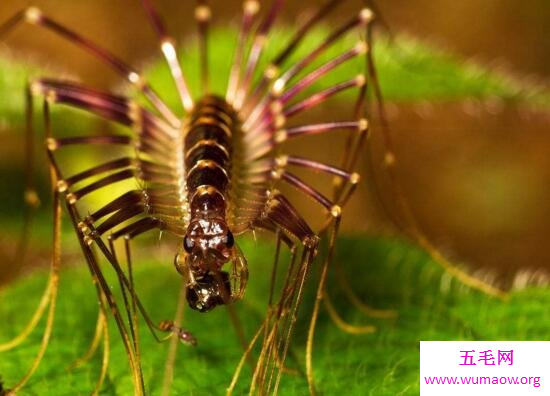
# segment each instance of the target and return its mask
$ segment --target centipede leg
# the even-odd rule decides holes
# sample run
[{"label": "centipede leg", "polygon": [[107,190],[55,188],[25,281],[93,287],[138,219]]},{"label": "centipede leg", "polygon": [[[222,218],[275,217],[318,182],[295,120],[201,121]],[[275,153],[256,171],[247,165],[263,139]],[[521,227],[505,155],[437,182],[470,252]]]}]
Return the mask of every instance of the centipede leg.
[{"label": "centipede leg", "polygon": [[174,38],[170,36],[161,17],[154,6],[152,0],[142,0],[142,5],[147,15],[149,21],[156,32],[160,42],[160,48],[168,65],[173,79],[176,85],[179,96],[183,107],[185,111],[189,112],[193,111],[194,103],[182,70],[179,61]]},{"label": "centipede leg", "polygon": [[90,242],[83,233],[79,226],[82,222],[82,218],[74,204],[68,201],[67,204],[67,209],[72,220],[73,226],[78,236],[79,241],[94,282],[98,285],[98,292],[101,293],[98,297],[100,302],[105,299],[113,315],[129,360],[130,370],[131,368],[135,389],[135,395],[144,396],[144,388],[143,377],[133,349],[131,339],[113,294],[110,289],[92,249]]},{"label": "centipede leg", "polygon": [[34,180],[34,173],[35,169],[34,162],[34,157],[35,139],[33,127],[33,105],[32,94],[28,83],[25,89],[25,155],[25,179],[24,204],[24,221],[20,237],[18,242],[13,261],[15,263],[19,263],[23,261],[27,250],[28,243],[32,229],[32,225],[35,212],[40,204],[40,200],[35,189]]},{"label": "centipede leg", "polygon": [[260,3],[256,0],[245,0],[243,3],[243,12],[241,25],[233,58],[231,69],[229,76],[228,86],[226,94],[226,101],[231,104],[233,104],[241,76],[241,72],[243,60],[243,56],[246,44],[246,40],[253,25],[255,17],[259,11]]},{"label": "centipede leg", "polygon": [[[11,390],[14,394],[24,386],[37,369],[43,357],[49,343],[51,334],[53,327],[58,290],[59,278],[60,254],[61,246],[60,242],[61,222],[61,207],[59,199],[59,194],[54,187],[53,200],[53,210],[54,214],[53,231],[53,244],[51,262],[50,277],[48,289],[49,293],[46,304],[49,305],[44,332],[42,338],[37,354],[31,364],[30,367],[24,375]],[[52,184],[55,185],[55,175],[53,171],[51,172]]]},{"label": "centipede leg", "polygon": [[[144,384],[139,362],[136,361],[136,357],[131,343],[129,334],[113,294],[103,274],[91,245],[91,241],[82,231],[80,226],[83,222],[82,217],[75,206],[75,202],[66,196],[66,207],[68,212],[85,258],[98,294],[98,300],[103,307],[99,308],[106,312],[106,306],[108,306],[112,313],[126,351],[135,387],[135,395],[141,396],[144,395]],[[104,354],[101,373],[97,386],[101,386],[107,369],[109,350],[107,330],[106,325],[103,336],[104,342]],[[55,159],[50,151],[50,159],[55,165]],[[55,169],[59,169],[56,165],[51,167]]]},{"label": "centipede leg", "polygon": [[241,373],[243,367],[246,361],[250,355],[256,343],[260,337],[263,331],[266,324],[265,320],[260,326],[256,333],[253,337],[249,343],[240,360],[236,368],[232,378],[231,382],[226,391],[226,395],[228,396],[232,395]]},{"label": "centipede leg", "polygon": [[[275,258],[279,258],[280,243],[284,242],[291,250],[290,262],[280,295],[276,301],[274,293],[270,293],[268,312],[259,329],[243,355],[228,390],[228,395],[233,391],[243,365],[253,347],[263,335],[260,351],[253,374],[249,392],[253,395],[256,391],[262,394],[272,394],[276,393],[288,351],[294,324],[296,320],[297,311],[303,297],[303,287],[315,256],[317,247],[318,239],[311,229],[288,200],[277,191],[269,191],[269,198],[265,206],[264,215],[254,223],[253,227],[267,230],[276,234],[278,239]],[[297,254],[296,243],[292,240],[298,240],[302,248],[301,260],[296,260]],[[272,276],[272,284],[276,279]]]},{"label": "centipede leg", "polygon": [[[164,367],[164,375],[161,396],[169,396],[174,376],[174,372],[175,362],[180,341],[177,337],[172,337],[170,340],[168,352]],[[181,283],[175,315],[173,321],[174,326],[180,329],[184,318],[185,303],[186,283],[185,281]]]},{"label": "centipede leg", "polygon": [[[11,341],[0,346],[0,352],[12,349],[24,341],[35,328],[45,312],[46,308],[49,308],[47,313],[46,324],[38,352],[29,369],[16,385],[11,389],[14,393],[23,387],[38,367],[48,346],[53,326],[58,290],[61,247],[60,243],[61,211],[59,196],[57,189],[57,175],[52,163],[50,161],[50,177],[53,193],[53,232],[52,253],[50,267],[50,274],[47,287],[42,297],[38,307],[30,321],[20,334]],[[32,117],[32,98],[29,88],[26,95],[27,101],[27,123]],[[27,135],[27,139],[33,139],[32,130],[28,124]],[[45,125],[47,126],[48,115],[45,112]],[[32,152],[32,143],[27,143],[28,146]],[[32,166],[28,171],[32,173]],[[47,111],[47,107],[45,102],[45,111]]]},{"label": "centipede leg", "polygon": [[[283,173],[282,178],[324,206],[334,219],[340,219],[342,205],[338,204],[334,204],[328,199],[293,175],[289,173]],[[337,265],[338,277],[346,295],[352,304],[356,306],[359,310],[365,313],[369,316],[390,318],[395,317],[396,312],[392,310],[380,310],[369,307],[366,304],[362,303],[346,280],[347,280],[340,265]],[[328,297],[325,304],[328,312],[336,325],[346,332],[356,333],[370,332],[369,327],[355,326],[345,323],[336,312],[331,302],[330,297]],[[341,199],[345,201],[345,197],[350,195],[353,190],[353,185],[351,185],[349,190]]]},{"label": "centipede leg", "polygon": [[[129,329],[137,364],[141,365],[141,356],[139,344],[139,334],[136,304],[135,291],[133,288],[133,275],[131,261],[130,249],[127,238],[125,238],[125,252],[128,271],[129,285],[128,289],[131,295],[131,303],[129,302],[128,293],[123,280],[122,281],[122,276],[117,270],[117,276],[127,317]],[[111,252],[112,258],[117,264],[120,267],[114,246],[114,242],[112,238],[108,238],[109,246]],[[141,367],[138,368],[141,372]]]},{"label": "centipede leg", "polygon": [[[269,84],[277,75],[279,69],[287,59],[291,56],[310,30],[314,27],[335,8],[344,1],[339,0],[328,0],[325,4],[318,9],[314,14],[301,25],[287,45],[283,48],[271,62],[266,71],[257,85],[252,95],[246,101],[246,105],[244,110],[248,115],[253,108],[258,106],[262,101],[260,97],[263,91],[267,88]],[[257,3],[255,0],[248,3]]]},{"label": "centipede leg", "polygon": [[[280,360],[280,358],[277,347],[281,347],[281,337],[278,337],[280,326],[278,322],[284,317],[280,303],[274,304],[274,297],[276,276],[280,258],[281,248],[283,241],[289,245],[294,252],[295,248],[290,240],[285,241],[285,236],[282,230],[277,228],[273,228],[276,238],[276,245],[270,281],[270,288],[266,316],[266,323],[268,324],[264,329],[263,343],[261,349],[266,351],[266,355],[264,359],[267,363],[263,368],[262,372],[258,376],[257,382],[265,384],[265,377],[268,370],[270,371],[270,378],[267,387],[263,388],[268,391],[271,381],[275,367],[284,365]],[[282,290],[286,289],[292,270],[293,259],[288,269],[285,285]]]},{"label": "centipede leg", "polygon": [[108,51],[54,20],[42,12],[39,8],[31,6],[19,12],[3,24],[0,25],[0,38],[11,31],[19,25],[25,23],[38,26],[56,34],[87,52],[108,66],[124,78],[143,94],[172,126],[179,126],[180,121],[138,72]]},{"label": "centipede leg", "polygon": [[[426,236],[420,227],[408,202],[402,190],[397,173],[397,164],[392,137],[386,115],[383,100],[373,56],[370,50],[367,54],[368,70],[373,87],[377,106],[381,121],[381,131],[385,150],[384,161],[391,188],[391,192],[397,203],[400,214],[404,220],[404,231],[430,255],[433,260],[437,263],[448,273],[462,283],[467,286],[480,291],[485,294],[504,300],[509,297],[507,293],[475,277],[468,274],[460,269],[443,255],[430,241]],[[392,213],[387,207],[383,199],[378,196],[378,200],[387,213]],[[367,33],[367,42],[372,41],[372,33],[369,29]],[[399,225],[399,221],[394,220],[395,225]],[[377,194],[379,194],[379,188],[375,188]],[[394,218],[391,214],[389,218]]]},{"label": "centipede leg", "polygon": [[[295,319],[285,312],[284,304],[288,301],[293,301],[295,292],[298,288],[290,282],[293,279],[300,279],[299,274],[300,268],[296,274],[293,272],[296,267],[297,245],[287,240],[286,244],[290,250],[290,255],[289,266],[282,289],[283,293],[289,291],[286,296],[282,294],[279,303],[273,307],[273,315],[275,321],[282,321],[282,324],[277,324],[282,331],[289,328],[291,321]],[[286,355],[288,352],[284,337],[280,337],[273,342],[267,358],[268,361],[273,361],[265,389],[268,394],[272,386],[276,380],[275,375],[278,377],[284,372],[296,373],[285,368]],[[278,230],[279,235],[284,235],[283,230]],[[273,359],[270,355],[274,355]]]},{"label": "centipede leg", "polygon": [[[365,108],[367,85],[362,83],[359,87],[353,113],[358,129],[349,133],[343,157],[344,161],[341,169],[304,159],[288,157],[279,160],[279,164],[288,165],[296,165],[322,172],[331,173],[335,176],[334,181],[334,196],[331,202],[336,202],[339,207],[343,207],[352,194],[359,179],[358,174],[353,173],[358,157],[368,135],[369,125],[366,119]],[[290,98],[321,75],[328,72],[335,66],[353,56],[365,54],[365,70],[369,70],[367,54],[371,51],[371,46],[362,40],[357,47],[321,67],[304,78],[293,87],[281,94],[280,100],[284,103]],[[348,284],[344,284],[344,289],[352,304],[357,306],[361,311],[375,316],[390,317],[394,316],[396,312],[385,310],[375,310],[361,303]],[[328,208],[328,201],[296,178],[288,174],[282,174],[287,181],[305,191],[316,200]],[[311,127],[294,128],[292,131],[286,130],[284,137],[287,138],[296,134],[305,134],[318,133],[318,129],[322,132],[324,128]],[[343,324],[330,303],[330,299],[326,298],[326,307],[336,323]],[[339,281],[343,284],[345,280],[342,269],[337,265],[340,274]],[[368,30],[371,25],[367,23],[361,26]],[[344,328],[352,329],[348,326],[339,326]],[[287,110],[284,114],[293,113]],[[299,109],[300,105],[292,107]],[[365,10],[365,15],[369,14]]]},{"label": "centipede leg", "polygon": [[[24,222],[23,226],[14,257],[14,263],[21,261],[24,257],[31,231],[34,212],[39,202],[39,200],[34,189],[34,145],[33,116],[33,102],[30,87],[27,85],[25,93],[26,115],[25,149],[26,153],[26,181]],[[50,278],[35,312],[28,323],[19,334],[10,341],[0,344],[0,352],[8,351],[16,347],[26,340],[29,335],[35,328],[42,317],[50,301],[52,289],[52,283]]]},{"label": "centipede leg", "polygon": [[109,331],[107,323],[107,318],[105,310],[105,303],[104,301],[101,308],[103,312],[104,321],[105,325],[103,327],[103,354],[100,374],[97,380],[93,394],[94,395],[99,395],[99,393],[107,375],[108,365],[109,367],[110,351],[110,346]]},{"label": "centipede leg", "polygon": [[[338,180],[342,180],[346,183],[339,183],[343,192],[340,197],[340,201],[336,204],[337,206],[332,205],[331,207],[336,213],[340,212],[335,208],[344,206],[347,200],[351,195],[355,186],[359,181],[359,175],[355,173],[349,173],[342,169],[302,158],[290,156],[286,156],[278,159],[278,162],[281,168],[290,165],[300,166],[306,168],[316,171],[334,175]],[[392,310],[379,310],[368,306],[361,301],[352,289],[346,277],[341,265],[335,265],[337,272],[338,280],[346,296],[350,301],[354,305],[362,312],[372,317],[385,318],[391,318],[396,316],[396,312]],[[327,296],[325,303],[327,309],[331,316],[340,328],[348,330],[355,333],[361,332],[360,328],[355,329],[351,326],[344,323],[333,308],[327,291],[324,292]],[[304,188],[300,181],[299,188]],[[296,179],[292,179],[293,182],[296,183]],[[322,198],[319,202],[325,202]],[[349,185],[348,189],[345,185]],[[326,204],[327,209],[329,204]]]},{"label": "centipede leg", "polygon": [[[167,331],[153,323],[137,296],[134,283],[133,270],[131,251],[131,241],[139,235],[157,227],[157,222],[152,219],[146,218],[137,221],[123,228],[112,234],[109,238],[110,252],[105,252],[105,247],[100,238],[94,238],[94,240],[103,252],[117,273],[124,299],[124,305],[128,315],[128,319],[134,354],[139,364],[140,358],[141,360],[138,327],[138,312],[140,312],[145,320],[154,338],[159,342],[171,339],[171,343],[168,357],[165,366],[166,370],[163,385],[163,393],[169,392],[173,373],[173,367],[177,349],[177,341],[183,341],[189,344],[194,344],[196,341],[191,334],[185,331],[181,328],[182,314],[184,306],[184,288],[180,294],[175,320],[170,322],[171,333],[167,338],[159,339],[154,330]],[[124,241],[124,248],[129,275],[125,276],[115,254],[114,243],[117,239],[122,237]],[[89,224],[90,229],[92,236],[94,233],[93,225]],[[131,299],[129,303],[127,295],[129,292]]]},{"label": "centipede leg", "polygon": [[[86,237],[79,226],[82,222],[82,218],[75,205],[76,200],[71,199],[67,193],[65,196],[66,206],[68,212],[75,230],[98,293],[98,298],[101,303],[106,301],[114,317],[127,353],[135,387],[135,395],[142,396],[144,393],[144,386],[142,373],[138,362],[136,362],[134,352],[130,343],[128,333],[121,316],[118,306],[106,280],[104,277],[96,257]],[[55,181],[55,188],[56,194],[59,194],[59,184],[58,180],[63,180],[59,167],[55,159],[52,147],[49,147],[47,152],[50,163],[51,172]],[[44,120],[47,139],[52,139],[49,104],[52,99],[47,97],[44,101]],[[104,356],[99,384],[103,381],[105,371],[108,363],[108,358],[108,342],[105,337],[106,331],[103,336],[105,341],[104,348]]]},{"label": "centipede leg", "polygon": [[[275,308],[275,314],[266,325],[270,327],[260,353],[254,374],[250,391],[252,394],[258,386],[261,393],[268,393],[273,384],[273,393],[277,391],[287,353],[289,349],[291,335],[295,324],[297,311],[303,297],[303,288],[311,267],[312,263],[317,251],[318,238],[300,215],[287,199],[277,192],[273,190],[266,205],[266,213],[264,223],[259,225],[266,228],[265,222],[271,223],[272,227],[283,230],[290,236],[299,240],[303,247],[301,258],[294,272],[294,265],[290,266],[280,298]],[[275,364],[278,370],[274,384],[270,373],[267,381],[265,376],[270,364]],[[281,328],[281,320],[283,320],[283,325]]]},{"label": "centipede leg", "polygon": [[304,286],[310,272],[313,261],[316,255],[317,247],[317,241],[312,245],[304,245],[302,256],[293,284],[292,289],[296,290],[288,317],[288,327],[282,345],[280,360],[280,364],[278,367],[277,377],[273,389],[273,393],[276,394],[279,386],[283,371],[283,366],[290,347],[290,339],[296,321],[298,308],[301,304],[303,297]]},{"label": "centipede leg", "polygon": [[[258,222],[255,226],[276,233],[279,241],[284,241],[291,246],[291,261],[284,284],[279,301],[275,304],[271,308],[243,354],[234,374],[230,385],[227,390],[227,395],[232,394],[238,380],[241,371],[253,348],[263,334],[263,340],[250,388],[250,394],[254,393],[256,387],[260,386],[259,393],[268,394],[271,387],[273,373],[270,374],[269,381],[265,382],[265,375],[272,360],[272,354],[276,355],[276,362],[271,366],[272,370],[277,366],[281,371],[288,348],[292,327],[296,318],[296,311],[301,300],[301,293],[306,274],[313,258],[316,246],[316,239],[313,233],[292,207],[285,205],[288,201],[275,191],[272,196],[272,203],[268,204],[270,213],[266,218]],[[294,272],[296,249],[285,234],[289,229],[293,230],[295,238],[301,237],[306,241],[312,241],[304,251],[300,267],[301,271]],[[282,318],[286,320],[283,330],[288,330],[284,337],[277,337],[281,330],[280,322]],[[285,232],[277,225],[273,219],[278,219],[285,224]],[[297,292],[300,296],[297,300],[295,297]],[[275,349],[282,352],[279,355]],[[277,394],[275,389],[273,394]]]},{"label": "centipede leg", "polygon": [[315,395],[315,389],[313,368],[312,364],[313,346],[314,333],[319,311],[320,305],[323,298],[326,280],[329,264],[331,262],[340,223],[340,217],[336,217],[330,235],[329,250],[322,269],[313,310],[311,317],[307,336],[306,349],[306,373],[310,395]]},{"label": "centipede leg", "polygon": [[240,80],[237,88],[233,105],[236,109],[240,110],[244,104],[246,99],[246,94],[251,86],[255,71],[266,44],[266,38],[270,31],[277,17],[281,10],[283,4],[283,0],[274,0],[270,8],[255,32],[253,36],[252,44],[248,56],[244,70],[244,74],[242,80]]},{"label": "centipede leg", "polygon": [[[124,272],[116,258],[100,237],[99,226],[97,230],[93,224],[85,220],[81,220],[78,225],[80,232],[85,231],[85,237],[87,241],[95,243],[109,263],[119,278],[123,292],[128,291],[132,297],[132,303],[141,314],[152,335],[158,343],[166,340],[159,338],[155,330],[162,331],[168,331],[153,322],[153,321],[135,292],[135,287],[133,287],[129,279]],[[111,241],[123,236],[128,242],[135,237],[158,226],[157,222],[153,219],[149,218],[145,218],[137,221],[112,234]],[[189,332],[178,328],[178,333],[182,341],[193,345],[196,341]],[[123,212],[113,223],[115,225],[120,223],[132,217],[134,217]],[[130,313],[132,310],[129,304],[125,304]],[[133,322],[131,313],[129,322]],[[127,248],[126,252],[129,253],[130,249]],[[171,329],[176,329],[172,325]]]},{"label": "centipede leg", "polygon": [[83,365],[91,359],[97,351],[98,348],[101,342],[103,345],[102,357],[100,373],[97,379],[92,395],[98,395],[102,387],[106,377],[109,364],[110,352],[109,338],[107,321],[106,302],[100,290],[98,290],[98,297],[103,301],[101,301],[93,339],[87,351],[79,358],[73,362],[69,368],[70,371]]}]

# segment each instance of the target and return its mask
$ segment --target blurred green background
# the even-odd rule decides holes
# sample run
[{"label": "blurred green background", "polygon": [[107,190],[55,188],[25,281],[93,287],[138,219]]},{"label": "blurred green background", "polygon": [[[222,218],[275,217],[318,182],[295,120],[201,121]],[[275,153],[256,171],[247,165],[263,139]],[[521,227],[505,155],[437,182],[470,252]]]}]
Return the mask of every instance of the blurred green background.
[{"label": "blurred green background", "polygon": [[[393,133],[396,141],[399,172],[407,198],[427,235],[453,260],[464,262],[473,269],[486,268],[496,272],[504,285],[509,285],[518,268],[550,268],[550,250],[546,246],[550,229],[550,140],[548,132],[549,111],[523,103],[512,103],[497,97],[446,99],[444,95],[435,100],[393,100],[387,104]],[[386,0],[377,2],[379,13],[395,35],[407,34],[462,57],[468,62],[477,62],[498,73],[513,75],[527,86],[546,87],[550,73],[549,63],[550,4],[542,0],[526,2],[489,0],[477,1]],[[87,36],[92,37],[133,65],[146,65],[158,54],[154,35],[146,23],[138,2],[129,0],[81,2],[49,0],[33,2],[46,12]],[[0,48],[23,62],[34,63],[55,71],[56,75],[69,75],[99,87],[110,88],[121,83],[117,76],[94,59],[52,34],[35,27],[22,26],[10,35]],[[5,115],[0,117],[0,166],[3,186],[0,212],[6,219],[20,209],[21,171],[23,162],[21,125],[14,125]],[[395,232],[373,198],[371,179],[365,181],[349,208],[345,228],[349,232],[367,231],[377,234]],[[191,2],[160,0],[156,2],[171,32],[185,43],[194,31],[194,24],[190,22]],[[232,0],[214,5],[214,23],[237,21],[235,11],[241,2]],[[317,2],[289,2],[282,17],[288,23]],[[4,0],[0,6],[0,20],[4,20],[27,5],[28,1]],[[380,156],[375,156],[374,169],[383,199],[392,201],[380,162]],[[11,225],[0,232],[0,246],[3,256],[10,257],[14,235]],[[420,73],[429,73],[431,69],[405,66],[412,86]],[[18,273],[20,268],[0,266],[0,283]],[[360,2],[350,0],[334,18],[338,20],[356,8]],[[7,75],[4,70],[3,79],[10,80],[24,77]],[[22,117],[22,109],[12,109]]]}]

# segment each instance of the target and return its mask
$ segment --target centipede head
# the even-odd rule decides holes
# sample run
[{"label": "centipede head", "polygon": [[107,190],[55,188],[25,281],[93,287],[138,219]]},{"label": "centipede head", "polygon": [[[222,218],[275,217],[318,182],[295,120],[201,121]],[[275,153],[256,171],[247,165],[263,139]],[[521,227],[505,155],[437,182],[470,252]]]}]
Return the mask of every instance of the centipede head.
[{"label": "centipede head", "polygon": [[[248,271],[245,258],[240,250],[236,245],[232,234],[222,218],[203,218],[190,223],[183,241],[183,249],[176,257],[175,262],[176,268],[187,280],[187,300],[190,307],[201,312],[207,312],[219,305],[229,304],[243,296],[248,276]],[[226,265],[230,265],[230,272],[221,269]]]}]

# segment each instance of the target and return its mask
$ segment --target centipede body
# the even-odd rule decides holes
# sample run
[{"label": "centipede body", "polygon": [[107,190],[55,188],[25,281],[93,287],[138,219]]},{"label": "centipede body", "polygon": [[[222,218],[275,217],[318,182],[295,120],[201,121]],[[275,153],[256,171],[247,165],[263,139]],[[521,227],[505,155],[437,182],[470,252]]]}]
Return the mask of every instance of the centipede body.
[{"label": "centipede body", "polygon": [[[370,51],[370,23],[374,15],[367,7],[360,10],[297,61],[288,65],[288,60],[310,30],[338,6],[339,1],[329,0],[301,23],[294,36],[263,70],[257,70],[284,1],[274,0],[261,16],[262,4],[254,0],[244,0],[240,26],[225,95],[212,95],[209,76],[216,70],[208,59],[209,35],[212,12],[206,1],[197,1],[195,12],[199,37],[201,94],[192,93],[181,64],[175,39],[170,36],[161,17],[150,0],[142,0],[142,6],[159,40],[159,49],[167,64],[180,100],[178,112],[171,108],[141,73],[99,45],[34,7],[25,9],[0,26],[0,38],[21,23],[36,25],[69,41],[99,60],[126,80],[150,104],[146,107],[131,97],[110,93],[67,80],[48,78],[35,79],[29,85],[27,95],[43,101],[46,146],[57,205],[64,202],[95,284],[101,306],[100,316],[112,312],[127,353],[137,395],[144,392],[136,318],[140,314],[155,337],[162,331],[193,344],[194,338],[173,322],[165,321],[157,326],[135,292],[132,275],[121,268],[114,242],[124,238],[126,259],[131,269],[130,243],[137,236],[152,231],[168,232],[182,241],[173,261],[177,270],[184,278],[188,305],[204,313],[219,305],[228,305],[243,297],[248,279],[247,261],[234,237],[260,229],[275,233],[278,242],[290,246],[293,257],[283,291],[261,326],[265,332],[250,388],[251,393],[277,392],[297,310],[303,296],[303,287],[317,252],[320,232],[328,232],[330,253],[334,247],[342,210],[360,179],[354,169],[369,128],[366,112]],[[279,152],[282,144],[296,137],[346,131],[348,143],[340,166]],[[59,137],[50,118],[50,109],[61,105],[80,109],[125,128],[129,133]],[[71,174],[58,163],[57,154],[68,147],[122,147],[130,153]],[[297,123],[298,116],[347,91],[356,92],[350,118],[343,121],[333,119],[330,114],[319,122]],[[282,183],[294,188],[303,196],[312,200],[326,219],[324,227],[316,232],[280,189]],[[80,206],[91,194],[108,190],[120,181],[136,181],[136,187],[85,213]],[[310,89],[339,66],[352,61],[358,62],[363,72],[309,94]],[[333,197],[326,196],[294,173],[294,167],[316,172],[337,180]],[[118,275],[124,304],[115,301],[98,260],[98,253]],[[326,51],[351,33],[357,37],[354,45],[319,66],[312,66]],[[310,344],[319,307],[316,303],[308,339],[308,381],[313,394]],[[34,367],[13,389],[20,389],[32,374]],[[47,297],[53,306],[56,293],[52,291]],[[44,334],[43,344],[47,345],[50,334]],[[318,290],[325,286],[323,277]]]}]

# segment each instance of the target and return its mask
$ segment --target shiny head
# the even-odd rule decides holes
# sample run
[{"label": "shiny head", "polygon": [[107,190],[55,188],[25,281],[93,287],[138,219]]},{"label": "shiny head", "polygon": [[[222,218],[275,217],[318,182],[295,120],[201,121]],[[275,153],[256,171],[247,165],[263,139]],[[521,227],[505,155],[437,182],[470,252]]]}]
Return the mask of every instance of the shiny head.
[{"label": "shiny head", "polygon": [[228,261],[232,254],[234,243],[234,238],[231,232],[228,228],[223,218],[213,217],[205,217],[191,222],[188,227],[183,243],[183,247],[188,256],[188,259],[192,268],[200,269],[204,272],[218,270]]},{"label": "shiny head", "polygon": [[[190,307],[201,312],[206,312],[219,305],[229,304],[243,296],[248,276],[248,271],[245,258],[240,250],[236,245],[232,234],[223,219],[215,217],[205,217],[190,222],[183,243],[183,249],[176,257],[175,262],[176,268],[187,280],[187,300]],[[223,271],[222,267],[227,264],[231,265],[230,272]]]}]

